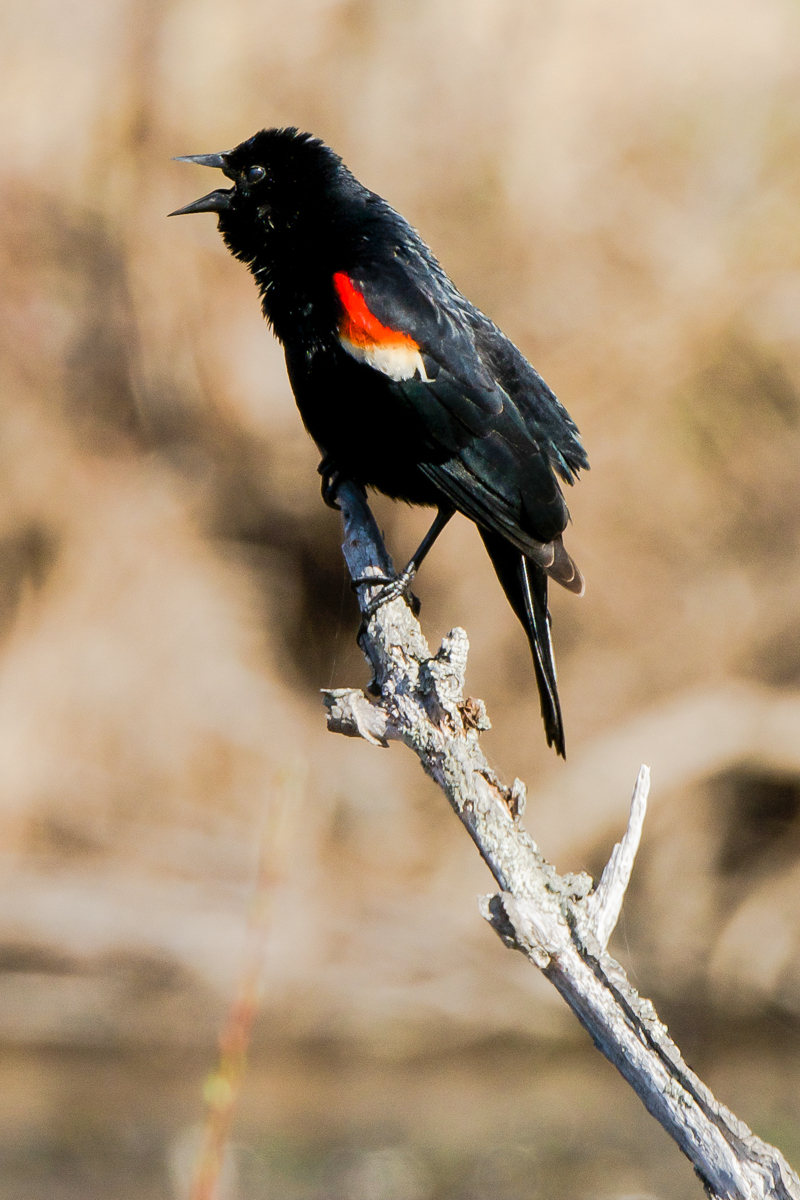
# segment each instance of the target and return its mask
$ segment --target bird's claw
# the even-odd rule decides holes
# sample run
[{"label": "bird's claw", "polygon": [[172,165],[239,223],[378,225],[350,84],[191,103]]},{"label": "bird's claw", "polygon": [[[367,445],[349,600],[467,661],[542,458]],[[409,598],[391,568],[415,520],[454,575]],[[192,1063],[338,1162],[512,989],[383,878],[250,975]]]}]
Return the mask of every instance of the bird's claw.
[{"label": "bird's claw", "polygon": [[369,575],[354,577],[350,582],[350,587],[352,591],[357,592],[359,587],[367,585],[373,585],[380,584],[391,585],[396,581],[396,577],[378,573]]},{"label": "bird's claw", "polygon": [[415,617],[419,615],[421,605],[419,599],[409,589],[416,571],[407,569],[399,575],[391,579],[384,576],[371,576],[352,581],[354,586],[366,583],[382,582],[384,584],[378,593],[363,609],[363,618],[366,622],[384,605],[402,596],[406,601]]},{"label": "bird's claw", "polygon": [[336,511],[340,511],[340,506],[336,501],[336,496],[341,485],[345,481],[335,464],[326,456],[319,464],[317,469],[322,478],[321,485],[321,494],[325,504]]}]

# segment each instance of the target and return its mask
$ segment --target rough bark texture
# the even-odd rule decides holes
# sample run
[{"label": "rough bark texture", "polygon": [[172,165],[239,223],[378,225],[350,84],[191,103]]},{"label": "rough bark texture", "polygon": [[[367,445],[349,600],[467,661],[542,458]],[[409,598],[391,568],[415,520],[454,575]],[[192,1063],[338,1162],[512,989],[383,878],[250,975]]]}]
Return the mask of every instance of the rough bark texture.
[{"label": "rough bark texture", "polygon": [[[779,1151],[761,1140],[720,1103],[685,1064],[650,1002],[641,998],[605,948],[618,917],[639,842],[649,785],[647,768],[641,769],[634,792],[629,825],[622,842],[616,847],[596,889],[587,874],[561,876],[543,858],[535,842],[521,825],[526,790],[520,779],[506,787],[485,760],[479,745],[479,733],[490,726],[483,703],[463,696],[468,643],[464,630],[453,629],[433,656],[407,603],[402,598],[384,605],[365,621],[359,640],[374,672],[375,703],[360,689],[325,691],[329,729],[385,747],[390,739],[403,742],[416,752],[426,772],[440,785],[501,889],[481,901],[482,912],[508,947],[522,951],[550,979],[603,1052],[689,1158],[709,1195],[727,1200],[754,1200],[767,1197],[800,1199],[800,1182]],[[344,483],[338,494],[344,525],[344,554],[352,579],[391,573],[392,566],[362,490]],[[358,591],[362,611],[377,594],[379,585],[360,584]]]}]

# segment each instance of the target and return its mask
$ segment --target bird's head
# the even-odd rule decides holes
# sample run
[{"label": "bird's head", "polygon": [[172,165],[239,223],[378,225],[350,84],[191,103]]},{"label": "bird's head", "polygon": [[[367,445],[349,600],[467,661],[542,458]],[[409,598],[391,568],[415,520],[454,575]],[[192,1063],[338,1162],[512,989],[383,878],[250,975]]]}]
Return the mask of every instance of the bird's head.
[{"label": "bird's head", "polygon": [[331,199],[350,181],[355,182],[336,154],[320,140],[291,128],[262,130],[230,151],[210,154],[182,156],[176,160],[220,169],[234,186],[213,191],[169,215],[212,212],[218,214],[220,230],[234,253],[245,259],[253,259],[256,243],[272,234],[285,235],[297,227],[317,224],[322,214],[332,212]]}]

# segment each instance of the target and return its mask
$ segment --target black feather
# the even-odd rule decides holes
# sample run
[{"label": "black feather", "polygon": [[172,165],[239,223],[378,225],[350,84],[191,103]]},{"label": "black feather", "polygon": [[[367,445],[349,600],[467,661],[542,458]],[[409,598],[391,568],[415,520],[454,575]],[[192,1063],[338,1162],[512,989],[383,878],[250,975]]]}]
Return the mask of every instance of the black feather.
[{"label": "black feather", "polygon": [[531,648],[543,722],[548,744],[554,747],[560,756],[565,757],[565,742],[562,716],[557,687],[556,672],[550,632],[550,619],[547,600],[548,577],[545,571],[529,560],[499,535],[482,530],[481,535],[507,599],[524,628]]}]

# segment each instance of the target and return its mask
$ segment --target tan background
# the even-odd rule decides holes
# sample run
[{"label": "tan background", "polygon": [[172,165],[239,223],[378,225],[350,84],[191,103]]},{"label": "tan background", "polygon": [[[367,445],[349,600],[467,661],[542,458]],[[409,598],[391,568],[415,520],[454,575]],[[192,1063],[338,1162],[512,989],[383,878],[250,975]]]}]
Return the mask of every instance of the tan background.
[{"label": "tan background", "polygon": [[[470,691],[486,699],[494,725],[484,744],[499,769],[529,782],[528,827],[560,868],[598,870],[622,825],[639,761],[653,766],[652,813],[616,949],[721,1097],[800,1164],[800,640],[800,488],[800,12],[792,0],[297,0],[289,6],[262,0],[6,0],[0,34],[2,209],[0,473],[0,987],[2,1196],[123,1200],[180,1195],[217,1032],[238,974],[263,814],[276,795],[289,800],[290,846],[269,949],[268,985],[238,1127],[231,1195],[446,1200],[700,1196],[689,1168],[583,1039],[555,995],[479,921],[474,896],[491,885],[466,838],[409,755],[327,736],[317,689],[366,682],[332,514],[320,503],[315,461],[246,271],[226,254],[210,217],[164,218],[210,187],[208,172],[170,162],[171,155],[225,149],[266,124],[298,124],[326,138],[358,175],[418,225],[459,285],[522,346],[579,421],[593,466],[573,495],[569,545],[589,581],[585,599],[554,596],[555,637],[570,756],[565,767],[544,746],[527,647],[468,522],[453,522],[418,580],[425,629],[433,641],[457,622],[471,634]],[[410,551],[427,517],[379,503],[379,515],[398,560]]]}]

